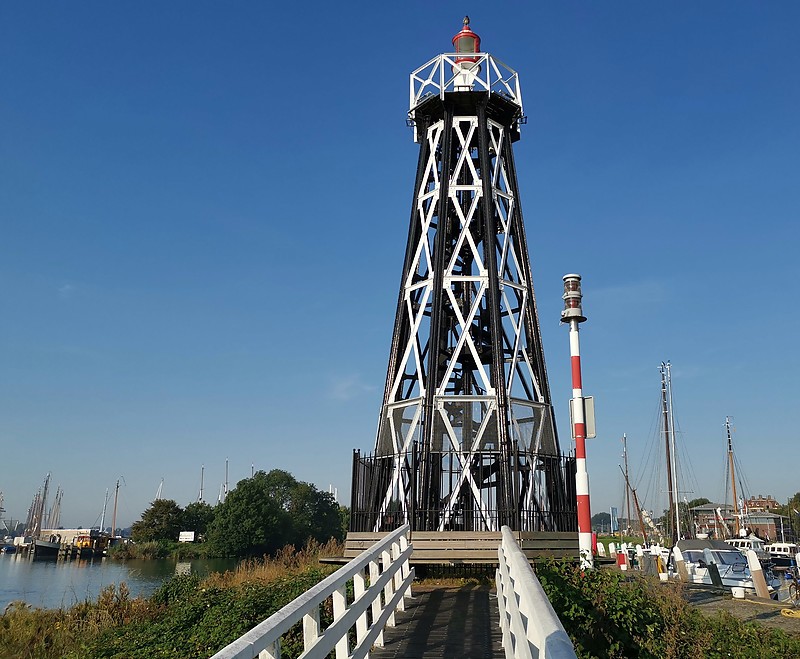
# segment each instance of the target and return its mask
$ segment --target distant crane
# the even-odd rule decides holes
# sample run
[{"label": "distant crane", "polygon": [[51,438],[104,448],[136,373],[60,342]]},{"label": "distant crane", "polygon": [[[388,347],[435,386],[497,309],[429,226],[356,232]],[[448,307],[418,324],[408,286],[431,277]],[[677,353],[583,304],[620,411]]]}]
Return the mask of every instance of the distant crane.
[{"label": "distant crane", "polygon": [[162,477],[156,493],[154,501],[159,501],[162,497],[162,493],[164,481],[164,478]]}]

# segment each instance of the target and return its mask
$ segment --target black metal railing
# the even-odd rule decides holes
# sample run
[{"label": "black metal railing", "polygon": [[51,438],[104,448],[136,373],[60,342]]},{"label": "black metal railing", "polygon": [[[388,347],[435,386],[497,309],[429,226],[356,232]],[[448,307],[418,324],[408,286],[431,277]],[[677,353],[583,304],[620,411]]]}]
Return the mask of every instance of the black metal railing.
[{"label": "black metal railing", "polygon": [[[574,457],[516,452],[505,458],[498,452],[484,451],[464,454],[454,451],[421,452],[415,444],[411,451],[399,454],[363,455],[357,449],[353,455],[350,532],[390,531],[409,521],[412,531],[498,531],[503,524],[520,531],[577,531],[577,516]],[[510,474],[510,483],[504,481],[502,474]]]}]

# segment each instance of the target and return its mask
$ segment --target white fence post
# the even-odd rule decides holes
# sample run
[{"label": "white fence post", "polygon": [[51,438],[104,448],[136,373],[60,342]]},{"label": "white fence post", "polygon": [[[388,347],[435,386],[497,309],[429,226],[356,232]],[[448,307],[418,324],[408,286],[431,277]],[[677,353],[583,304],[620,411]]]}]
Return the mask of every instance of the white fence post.
[{"label": "white fence post", "polygon": [[[380,590],[372,601],[371,607],[372,609],[372,617],[373,621],[378,619],[380,617],[381,607],[381,597]],[[379,574],[379,566],[377,560],[372,560],[369,565],[370,577],[370,582],[374,584],[378,582]],[[382,629],[375,640],[375,645],[378,647],[384,647],[384,637]]]},{"label": "white fence post", "polygon": [[303,631],[304,651],[309,650],[318,639],[320,630],[320,624],[319,607],[315,605],[310,612],[305,614],[303,617]]},{"label": "white fence post", "polygon": [[[384,602],[388,604],[391,600],[394,592],[392,580],[388,580],[384,588]],[[391,562],[391,555],[388,550],[384,549],[381,556],[383,571],[386,571]],[[392,611],[387,621],[387,626],[392,627],[396,626],[394,612]]]}]

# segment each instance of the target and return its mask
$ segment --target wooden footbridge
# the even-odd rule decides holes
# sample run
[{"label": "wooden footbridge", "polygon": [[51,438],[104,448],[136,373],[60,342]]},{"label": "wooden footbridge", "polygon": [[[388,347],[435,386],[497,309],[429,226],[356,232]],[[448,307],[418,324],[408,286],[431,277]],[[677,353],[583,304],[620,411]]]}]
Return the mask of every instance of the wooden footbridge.
[{"label": "wooden footbridge", "polygon": [[[534,574],[516,535],[506,526],[495,536],[494,559],[485,554],[483,562],[496,564],[496,590],[487,587],[433,588],[412,591],[415,570],[416,536],[409,542],[409,525],[404,525],[363,550],[348,563],[269,618],[216,654],[211,659],[277,659],[281,657],[281,637],[297,624],[302,624],[304,644],[303,659],[323,659],[333,654],[338,659],[401,657],[405,658],[428,657],[574,659],[574,648]],[[323,629],[319,611],[330,604],[334,619]],[[487,535],[480,550],[488,553],[491,540]]]}]

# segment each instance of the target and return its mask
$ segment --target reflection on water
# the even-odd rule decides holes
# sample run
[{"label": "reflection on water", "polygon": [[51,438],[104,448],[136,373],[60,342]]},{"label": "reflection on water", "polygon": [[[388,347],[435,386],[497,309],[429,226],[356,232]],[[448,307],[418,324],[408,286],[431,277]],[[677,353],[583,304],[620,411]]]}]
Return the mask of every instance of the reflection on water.
[{"label": "reflection on water", "polygon": [[197,574],[204,576],[212,572],[222,572],[233,568],[237,561],[221,559],[217,560],[178,561],[170,560],[131,560],[123,562],[100,558],[65,561],[34,561],[25,556],[14,554],[0,554],[0,612],[12,601],[21,600],[35,607],[50,608],[67,607],[84,600],[94,600],[102,589],[112,584],[126,583],[132,596],[152,594],[166,579],[176,574]]}]

